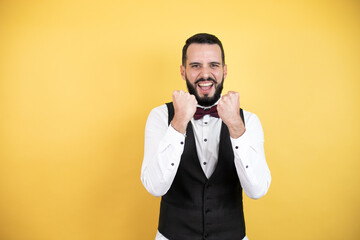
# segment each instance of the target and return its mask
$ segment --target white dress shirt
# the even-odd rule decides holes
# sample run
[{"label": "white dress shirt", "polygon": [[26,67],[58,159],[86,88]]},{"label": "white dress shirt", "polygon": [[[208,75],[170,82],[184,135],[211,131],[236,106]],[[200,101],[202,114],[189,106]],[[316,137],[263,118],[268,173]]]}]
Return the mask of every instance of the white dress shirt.
[{"label": "white dress shirt", "polygon": [[[165,104],[152,110],[148,118],[145,129],[145,146],[144,157],[141,172],[141,181],[148,192],[157,197],[165,195],[170,188],[176,174],[184,148],[185,136],[177,131],[170,125],[168,125],[168,110]],[[236,139],[230,137],[234,154],[235,165],[240,181],[242,187],[246,195],[253,199],[257,199],[265,195],[269,188],[271,180],[270,172],[265,159],[263,130],[259,118],[254,114],[243,110],[246,130],[243,135]],[[221,118],[214,118],[209,115],[205,115],[204,117],[198,120],[191,119],[196,144],[196,148],[199,160],[206,177],[209,178],[216,168],[219,148],[220,133],[222,122]],[[156,240],[166,240],[166,238],[157,231]],[[243,240],[247,239],[246,235]]]}]

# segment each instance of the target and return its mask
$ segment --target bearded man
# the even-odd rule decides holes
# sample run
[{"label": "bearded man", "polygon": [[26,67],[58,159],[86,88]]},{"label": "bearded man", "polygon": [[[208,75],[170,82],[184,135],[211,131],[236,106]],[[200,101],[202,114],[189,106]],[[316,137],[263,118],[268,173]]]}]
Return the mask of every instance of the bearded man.
[{"label": "bearded man", "polygon": [[148,192],[157,197],[162,196],[161,201],[158,230],[156,236],[156,240],[220,240],[247,239],[245,228],[242,194],[243,190],[249,198],[257,199],[265,195],[269,188],[271,180],[270,172],[265,159],[263,130],[260,121],[256,115],[240,108],[239,94],[233,91],[221,96],[224,80],[227,75],[227,67],[222,44],[216,36],[204,33],[200,33],[188,38],[183,48],[182,63],[180,70],[182,78],[186,81],[188,92],[180,91],[174,91],[172,95],[173,103],[168,103],[153,109],[148,118],[145,130],[145,146],[144,157],[141,172],[141,180]]}]

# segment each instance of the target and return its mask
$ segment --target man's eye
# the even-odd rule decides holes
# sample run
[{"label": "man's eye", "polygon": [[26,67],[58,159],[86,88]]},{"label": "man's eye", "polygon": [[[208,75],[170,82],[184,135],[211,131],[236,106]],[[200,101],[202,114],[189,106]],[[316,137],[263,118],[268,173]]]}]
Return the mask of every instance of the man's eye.
[{"label": "man's eye", "polygon": [[211,66],[210,64],[211,68],[216,68],[220,66],[217,64],[211,64]]},{"label": "man's eye", "polygon": [[191,65],[193,69],[194,68],[199,68],[199,65]]}]

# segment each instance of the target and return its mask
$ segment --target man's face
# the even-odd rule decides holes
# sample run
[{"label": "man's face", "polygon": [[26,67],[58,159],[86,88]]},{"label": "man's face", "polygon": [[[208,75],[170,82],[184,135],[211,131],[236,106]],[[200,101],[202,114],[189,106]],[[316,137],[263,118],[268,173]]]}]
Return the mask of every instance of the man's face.
[{"label": "man's face", "polygon": [[223,66],[220,47],[216,44],[200,44],[194,43],[189,45],[187,52],[186,66],[181,66],[181,74],[184,80],[186,80],[189,93],[195,95],[199,105],[206,106],[211,106],[219,99],[223,86],[223,81],[226,77],[227,73],[227,65]]}]

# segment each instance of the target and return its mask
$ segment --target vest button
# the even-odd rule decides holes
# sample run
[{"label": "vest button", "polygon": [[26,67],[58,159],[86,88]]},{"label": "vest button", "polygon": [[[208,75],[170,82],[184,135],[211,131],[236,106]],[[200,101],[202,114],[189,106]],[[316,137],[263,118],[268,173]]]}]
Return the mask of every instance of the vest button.
[{"label": "vest button", "polygon": [[210,209],[206,209],[205,212],[205,213],[209,213],[210,211]]}]

